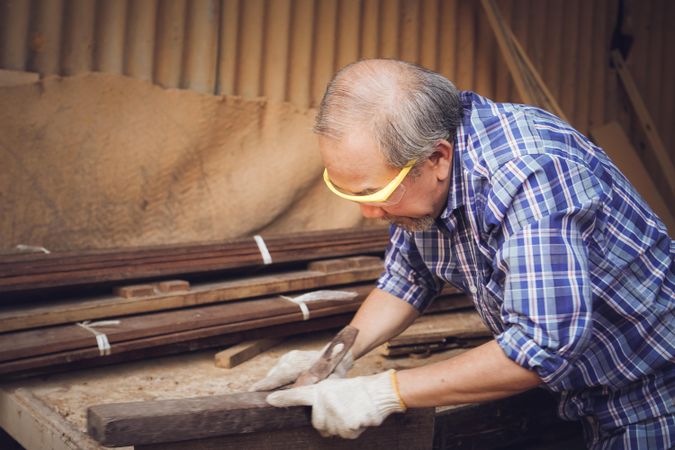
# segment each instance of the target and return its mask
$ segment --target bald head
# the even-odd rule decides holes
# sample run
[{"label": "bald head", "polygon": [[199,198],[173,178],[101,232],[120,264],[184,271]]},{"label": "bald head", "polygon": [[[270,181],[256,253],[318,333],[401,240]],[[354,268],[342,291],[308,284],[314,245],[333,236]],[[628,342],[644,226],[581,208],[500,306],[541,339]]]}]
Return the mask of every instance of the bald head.
[{"label": "bald head", "polygon": [[319,135],[338,141],[346,139],[353,133],[365,133],[371,135],[389,164],[395,167],[402,167],[412,160],[422,160],[433,152],[433,146],[441,139],[452,140],[461,116],[461,110],[458,91],[451,82],[438,74],[408,63],[392,60],[364,60],[350,65],[340,70],[328,86],[320,107],[314,130]]}]

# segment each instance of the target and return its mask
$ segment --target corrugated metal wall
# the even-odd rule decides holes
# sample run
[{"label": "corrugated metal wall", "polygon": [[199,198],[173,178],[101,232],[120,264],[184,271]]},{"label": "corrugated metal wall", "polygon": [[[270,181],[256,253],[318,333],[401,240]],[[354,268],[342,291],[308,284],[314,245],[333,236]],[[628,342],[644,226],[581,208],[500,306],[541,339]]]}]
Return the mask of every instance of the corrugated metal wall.
[{"label": "corrugated metal wall", "polygon": [[[288,101],[304,108],[317,105],[326,84],[338,67],[361,58],[382,57],[410,60],[441,72],[461,88],[473,90],[498,100],[519,100],[478,0],[28,0],[1,0],[0,5],[0,68],[66,75],[93,70],[122,74],[151,81],[165,87],[190,89],[207,93],[240,95],[249,98],[261,96]],[[616,19],[617,0],[498,0],[499,7],[569,118],[584,132],[594,125],[621,118],[623,107],[618,100],[617,80],[607,64],[611,33]],[[629,1],[628,32],[635,36],[635,44],[628,62],[667,146],[675,148],[675,127],[671,126],[675,101],[673,53],[675,46],[674,28],[666,25],[675,21],[675,2],[667,0]]]}]

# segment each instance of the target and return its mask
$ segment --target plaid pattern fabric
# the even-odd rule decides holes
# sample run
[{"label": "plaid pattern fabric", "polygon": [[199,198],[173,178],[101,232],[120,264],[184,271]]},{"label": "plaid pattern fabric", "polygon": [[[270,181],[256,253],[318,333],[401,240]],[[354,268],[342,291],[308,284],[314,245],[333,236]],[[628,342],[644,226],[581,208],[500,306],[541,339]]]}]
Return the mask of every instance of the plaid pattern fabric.
[{"label": "plaid pattern fabric", "polygon": [[[537,371],[548,388],[561,393],[560,415],[571,420],[587,417],[598,443],[601,432],[675,413],[675,245],[664,225],[602,150],[557,117],[537,108],[522,105],[494,103],[472,92],[463,92],[464,117],[455,140],[453,167],[447,207],[429,231],[411,233],[393,225],[385,265],[378,287],[424,310],[447,281],[471,294],[476,308],[507,356],[525,368]],[[674,431],[661,430],[668,447],[675,444]]]}]

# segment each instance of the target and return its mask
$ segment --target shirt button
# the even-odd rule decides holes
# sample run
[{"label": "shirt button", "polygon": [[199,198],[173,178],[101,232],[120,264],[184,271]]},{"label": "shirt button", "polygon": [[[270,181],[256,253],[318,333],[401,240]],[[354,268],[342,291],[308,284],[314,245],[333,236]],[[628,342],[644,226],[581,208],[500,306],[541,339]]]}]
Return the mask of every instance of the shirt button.
[{"label": "shirt button", "polygon": [[475,286],[471,286],[470,285],[469,290],[471,294],[476,294],[477,292],[477,288]]}]

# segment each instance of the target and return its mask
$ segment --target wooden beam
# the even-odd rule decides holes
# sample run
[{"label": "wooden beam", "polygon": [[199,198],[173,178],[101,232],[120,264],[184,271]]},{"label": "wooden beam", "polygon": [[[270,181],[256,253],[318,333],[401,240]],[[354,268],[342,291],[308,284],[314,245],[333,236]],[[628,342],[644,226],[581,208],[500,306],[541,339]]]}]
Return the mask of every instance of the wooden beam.
[{"label": "wooden beam", "polygon": [[551,93],[543,80],[529,58],[527,54],[513,33],[509,30],[511,41],[519,59],[518,64],[528,80],[528,84],[537,97],[536,105],[554,114],[569,123],[569,121],[555,98]]},{"label": "wooden beam", "polygon": [[549,91],[535,67],[511,30],[503,19],[499,10],[494,0],[480,0],[494,34],[503,57],[510,72],[523,103],[534,105],[542,108],[556,115],[564,120],[568,121],[553,95]]},{"label": "wooden beam", "polygon": [[502,18],[498,8],[493,0],[481,0],[482,5],[494,34],[503,57],[508,67],[514,82],[523,102],[530,104],[534,104],[536,100],[530,89],[528,89],[527,82],[518,63],[517,56],[517,52],[513,44],[510,31]]},{"label": "wooden beam", "polygon": [[[314,435],[319,436],[311,427],[310,407],[275,408],[266,403],[267,392],[255,392],[173,400],[162,400],[98,405],[90,407],[87,412],[87,429],[89,434],[101,444],[109,447],[134,446],[180,442],[185,446],[187,441],[221,436],[238,435],[260,432],[270,433],[275,431],[302,428]],[[402,425],[401,420],[408,416],[407,432],[411,435],[408,442],[413,443],[412,435],[420,442],[427,442],[424,446],[415,445],[407,448],[430,448],[433,425],[433,409],[410,410],[409,414],[391,416],[382,426],[390,432]],[[228,448],[226,440],[220,440],[221,448]],[[360,441],[343,441],[353,446]],[[400,444],[393,442],[393,448],[400,448]],[[391,446],[393,441],[389,438],[386,443]],[[379,445],[374,448],[392,448]],[[409,426],[417,421],[417,427]],[[161,446],[149,448],[167,448]],[[403,433],[396,433],[397,438]],[[280,441],[275,439],[277,446]]]},{"label": "wooden beam", "polygon": [[186,448],[204,450],[276,450],[281,448],[289,449],[324,450],[349,450],[358,449],[381,450],[430,450],[432,446],[434,430],[433,408],[424,410],[410,410],[404,414],[394,414],[377,427],[368,428],[361,436],[354,440],[336,437],[324,438],[309,426],[271,431],[266,431],[176,442],[135,446],[135,450],[182,450]]},{"label": "wooden beam", "polygon": [[675,198],[675,170],[669,155],[653,121],[649,112],[629,71],[625,66],[625,61],[618,50],[611,51],[611,59],[618,74],[633,109],[636,115],[643,133],[648,141],[648,148],[658,162],[661,173],[661,177],[667,185],[669,192],[665,193],[671,199]]},{"label": "wooden beam", "polygon": [[653,180],[652,176],[646,169],[637,152],[619,124],[614,122],[605,125],[593,128],[590,133],[593,141],[604,150],[611,159],[665,224],[671,236],[675,235],[675,217],[664,198],[660,194]]},{"label": "wooden beam", "polygon": [[278,337],[273,337],[249,341],[240,343],[217,353],[214,358],[215,367],[225,368],[229,369],[237,366],[242,363],[247,361],[273,347],[280,343],[285,339]]},{"label": "wooden beam", "polygon": [[302,426],[307,424],[308,407],[276,409],[265,402],[268,392],[256,392],[183,399],[104,404],[90,407],[87,411],[87,430],[90,436],[105,446],[113,447],[178,441],[220,435],[234,434]]}]

